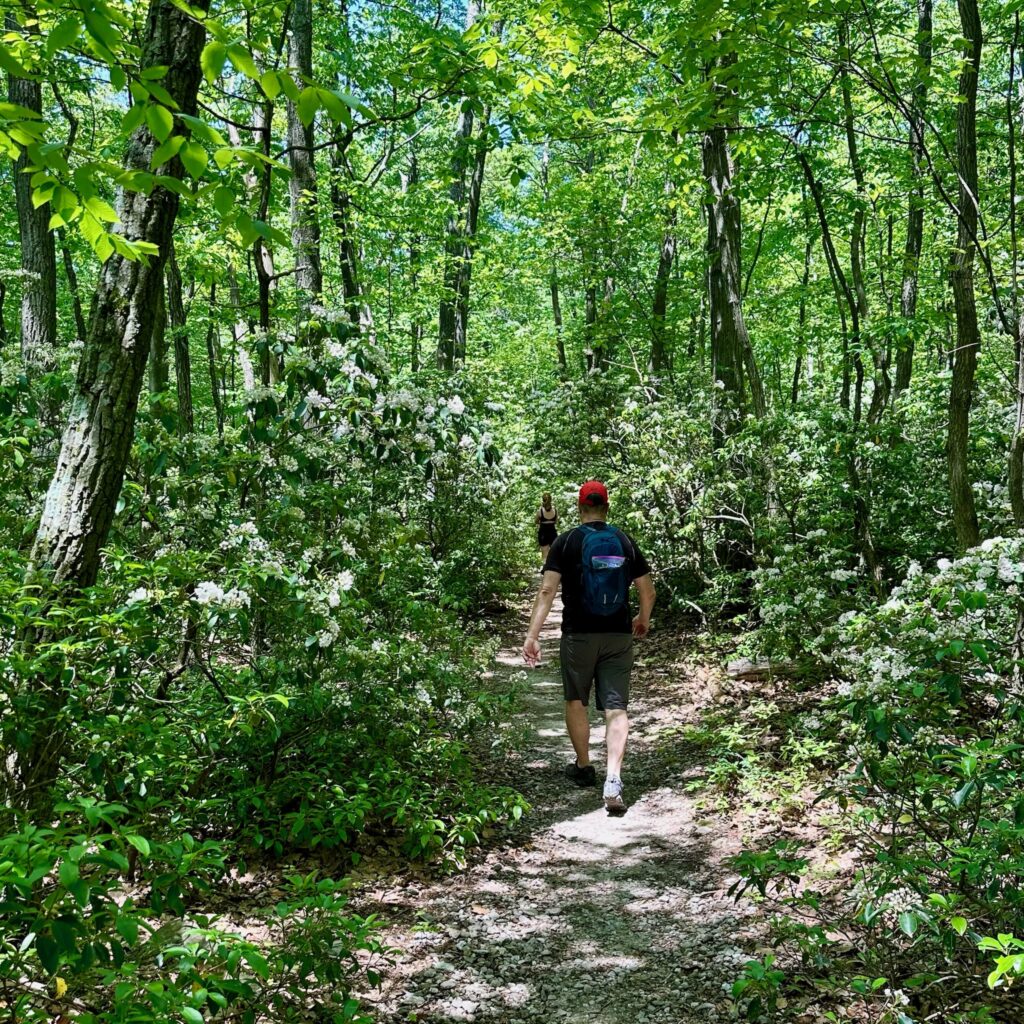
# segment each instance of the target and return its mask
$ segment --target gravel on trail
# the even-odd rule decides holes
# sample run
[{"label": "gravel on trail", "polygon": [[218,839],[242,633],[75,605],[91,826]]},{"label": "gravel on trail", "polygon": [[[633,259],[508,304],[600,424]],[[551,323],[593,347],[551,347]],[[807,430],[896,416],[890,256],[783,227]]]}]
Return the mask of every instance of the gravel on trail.
[{"label": "gravel on trail", "polygon": [[[596,789],[577,789],[562,774],[572,755],[565,728],[557,659],[560,605],[556,606],[542,637],[542,666],[531,671],[516,725],[523,745],[495,771],[527,796],[532,808],[510,838],[480,857],[462,875],[418,883],[399,883],[356,898],[360,912],[377,911],[388,922],[380,938],[395,951],[380,987],[358,993],[366,1012],[378,1022],[567,1022],[573,1024],[709,1024],[736,1019],[728,989],[754,954],[763,923],[749,904],[735,903],[726,891],[734,879],[723,860],[738,851],[738,831],[727,819],[703,817],[691,784],[702,775],[698,758],[677,735],[715,686],[714,672],[676,657],[670,669],[643,664],[651,641],[640,641],[630,709],[631,733],[623,775],[628,811],[623,817],[610,817],[602,806],[603,732],[594,714],[591,744],[600,782]],[[498,657],[493,671],[511,676],[524,668],[514,636]]]}]

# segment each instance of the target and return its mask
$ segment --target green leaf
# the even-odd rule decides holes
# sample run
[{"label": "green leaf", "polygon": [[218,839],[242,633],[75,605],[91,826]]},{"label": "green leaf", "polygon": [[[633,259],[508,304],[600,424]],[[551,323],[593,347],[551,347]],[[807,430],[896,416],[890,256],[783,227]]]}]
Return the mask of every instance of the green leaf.
[{"label": "green leaf", "polygon": [[79,869],[77,864],[68,860],[63,860],[60,866],[59,873],[59,880],[62,886],[66,888],[79,879]]},{"label": "green leaf", "polygon": [[960,808],[975,790],[977,785],[976,781],[969,781],[952,795],[952,802],[956,808]]},{"label": "green leaf", "polygon": [[151,159],[151,170],[157,170],[176,156],[186,141],[184,137],[179,135],[172,135],[170,138],[155,150]]},{"label": "green leaf", "polygon": [[78,39],[82,28],[81,18],[76,14],[65,18],[55,25],[46,36],[46,51],[48,56],[52,56],[56,52],[67,48]]},{"label": "green leaf", "polygon": [[39,935],[36,939],[35,946],[41,963],[45,970],[51,974],[55,973],[59,965],[59,957],[57,944],[50,938],[46,936]]},{"label": "green leaf", "polygon": [[169,137],[173,129],[173,117],[170,111],[161,105],[151,104],[146,107],[145,115],[147,123],[151,131],[158,141],[162,143]]},{"label": "green leaf", "polygon": [[220,186],[215,190],[213,200],[214,206],[221,215],[226,216],[230,213],[234,206],[237,198],[234,191],[230,188],[226,186]]},{"label": "green leaf", "polygon": [[144,856],[149,857],[151,849],[149,842],[144,837],[137,835],[130,835],[125,838],[127,842]]},{"label": "green leaf", "polygon": [[260,73],[249,50],[239,44],[233,44],[227,48],[227,54],[236,69],[251,79],[256,80],[260,79]]},{"label": "green leaf", "polygon": [[909,937],[913,937],[919,926],[919,919],[915,913],[908,911],[904,911],[899,916],[899,928]]},{"label": "green leaf", "polygon": [[212,39],[204,48],[200,58],[200,64],[205,78],[211,84],[215,83],[221,74],[228,55],[227,47],[222,43]]},{"label": "green leaf", "polygon": [[183,1019],[191,1024],[203,1024],[204,1018],[200,1011],[192,1007],[182,1007],[181,1012]]},{"label": "green leaf", "polygon": [[189,174],[193,177],[198,179],[204,174],[208,165],[208,155],[204,147],[195,142],[189,142],[181,151],[181,160]]},{"label": "green leaf", "polygon": [[260,76],[260,84],[263,91],[268,99],[273,100],[281,93],[281,83],[278,74],[273,71],[267,71]]},{"label": "green leaf", "polygon": [[319,91],[314,88],[304,88],[300,94],[296,105],[298,114],[303,125],[308,126],[311,124],[320,105],[320,100]]},{"label": "green leaf", "polygon": [[956,931],[958,935],[963,936],[967,930],[968,924],[967,919],[958,916],[953,918],[950,923],[952,928]]},{"label": "green leaf", "polygon": [[135,918],[121,913],[117,918],[115,927],[118,932],[130,946],[136,945],[138,941],[139,931],[139,923]]},{"label": "green leaf", "polygon": [[13,76],[23,78],[27,78],[31,77],[29,73],[24,67],[13,55],[4,43],[0,41],[0,68],[6,71]]},{"label": "green leaf", "polygon": [[84,198],[84,205],[99,222],[116,223],[119,218],[115,209],[106,201],[96,196]]}]

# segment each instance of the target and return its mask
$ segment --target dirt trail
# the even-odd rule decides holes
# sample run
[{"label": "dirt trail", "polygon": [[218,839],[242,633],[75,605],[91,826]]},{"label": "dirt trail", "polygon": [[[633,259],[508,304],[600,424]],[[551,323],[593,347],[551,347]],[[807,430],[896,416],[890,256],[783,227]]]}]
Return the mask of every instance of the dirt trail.
[{"label": "dirt trail", "polygon": [[[542,667],[532,671],[521,709],[523,745],[501,773],[530,799],[533,809],[510,843],[494,849],[462,875],[423,886],[403,885],[377,890],[377,908],[391,924],[382,938],[400,951],[380,990],[362,993],[368,1011],[380,1022],[414,1021],[565,1022],[576,1024],[674,1024],[730,1020],[728,988],[752,954],[758,925],[748,908],[735,904],[725,891],[732,880],[722,860],[736,851],[736,834],[727,821],[702,819],[688,785],[701,775],[699,760],[670,732],[690,719],[713,681],[704,670],[683,664],[668,669],[645,666],[642,646],[631,701],[632,732],[623,776],[630,810],[621,819],[606,815],[599,789],[579,790],[561,774],[571,754],[564,724],[557,662],[559,607],[542,636]],[[495,673],[519,673],[523,663],[512,638],[496,660]],[[594,759],[603,780],[603,729],[595,725],[591,736]]]}]

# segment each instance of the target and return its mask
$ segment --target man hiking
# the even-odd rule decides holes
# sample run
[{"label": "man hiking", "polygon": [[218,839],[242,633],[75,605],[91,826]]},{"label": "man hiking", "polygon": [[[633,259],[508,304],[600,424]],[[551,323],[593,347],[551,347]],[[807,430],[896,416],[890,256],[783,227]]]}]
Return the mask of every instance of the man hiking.
[{"label": "man hiking", "polygon": [[[537,666],[541,653],[539,637],[561,582],[562,586],[563,614],[560,660],[568,731],[577,758],[567,769],[565,774],[580,787],[596,785],[596,773],[589,756],[590,729],[588,708],[591,686],[596,683],[596,707],[606,715],[607,772],[603,795],[606,808],[612,814],[625,813],[621,773],[628,732],[627,708],[633,656],[633,638],[647,636],[656,595],[648,563],[631,537],[607,523],[609,500],[604,483],[594,480],[585,483],[578,494],[581,525],[557,536],[550,549],[522,651],[528,666]],[[640,600],[640,613],[631,619],[628,588],[635,582]]]}]

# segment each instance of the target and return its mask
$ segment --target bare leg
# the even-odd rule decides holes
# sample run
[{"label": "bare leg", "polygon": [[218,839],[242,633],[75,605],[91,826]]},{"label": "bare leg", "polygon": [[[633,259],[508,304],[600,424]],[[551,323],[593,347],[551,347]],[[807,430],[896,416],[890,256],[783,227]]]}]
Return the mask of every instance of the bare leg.
[{"label": "bare leg", "polygon": [[540,550],[542,558],[542,565],[546,563],[550,549],[550,545],[545,545],[540,547]]},{"label": "bare leg", "polygon": [[629,727],[627,712],[621,709],[605,711],[606,723],[607,772],[608,778],[620,778]]},{"label": "bare leg", "polygon": [[566,702],[565,719],[569,734],[576,756],[577,763],[581,768],[590,765],[589,746],[590,726],[587,708],[580,700]]}]

